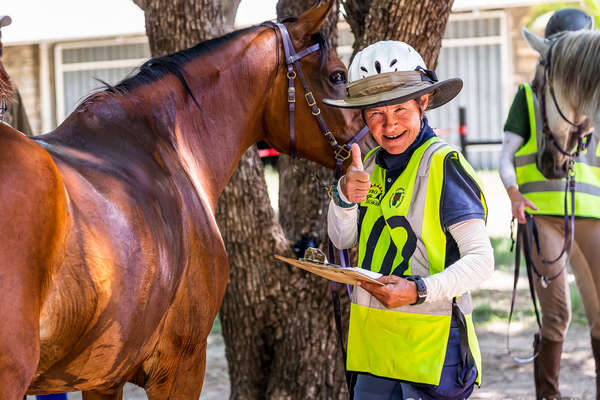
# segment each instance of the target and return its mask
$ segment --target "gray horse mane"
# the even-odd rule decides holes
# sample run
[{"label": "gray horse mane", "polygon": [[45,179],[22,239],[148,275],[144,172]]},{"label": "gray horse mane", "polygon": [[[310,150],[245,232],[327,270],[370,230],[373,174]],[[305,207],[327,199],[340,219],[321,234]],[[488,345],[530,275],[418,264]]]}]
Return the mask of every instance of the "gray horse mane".
[{"label": "gray horse mane", "polygon": [[594,31],[579,31],[566,33],[557,38],[552,50],[550,72],[555,91],[568,101],[579,113],[588,115],[593,118],[600,107],[600,32]]}]

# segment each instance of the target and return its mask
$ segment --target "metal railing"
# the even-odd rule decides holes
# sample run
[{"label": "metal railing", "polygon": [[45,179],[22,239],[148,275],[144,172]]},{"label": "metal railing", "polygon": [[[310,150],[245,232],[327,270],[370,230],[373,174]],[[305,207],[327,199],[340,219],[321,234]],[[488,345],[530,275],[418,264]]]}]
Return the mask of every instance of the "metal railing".
[{"label": "metal railing", "polygon": [[502,144],[502,140],[482,140],[472,141],[468,139],[468,132],[466,114],[466,107],[459,107],[459,126],[458,130],[460,139],[460,144],[461,152],[468,161],[468,155],[467,148],[473,146],[487,146],[491,145],[496,146]]}]

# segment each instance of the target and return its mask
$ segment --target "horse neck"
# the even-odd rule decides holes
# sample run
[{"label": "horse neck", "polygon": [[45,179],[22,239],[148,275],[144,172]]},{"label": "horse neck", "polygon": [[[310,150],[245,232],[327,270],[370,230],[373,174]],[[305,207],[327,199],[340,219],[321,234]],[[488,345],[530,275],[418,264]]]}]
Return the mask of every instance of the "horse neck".
[{"label": "horse neck", "polygon": [[[229,180],[245,150],[264,136],[263,119],[264,108],[276,67],[274,35],[265,29],[255,29],[239,36],[215,50],[198,57],[185,65],[186,78],[198,104],[182,89],[171,108],[174,115],[167,122],[165,128],[171,130],[172,144],[183,167],[195,186],[197,192],[205,197],[213,210],[220,194]],[[181,84],[174,77],[170,76],[176,86],[181,88]],[[265,54],[274,56],[265,58]]]}]

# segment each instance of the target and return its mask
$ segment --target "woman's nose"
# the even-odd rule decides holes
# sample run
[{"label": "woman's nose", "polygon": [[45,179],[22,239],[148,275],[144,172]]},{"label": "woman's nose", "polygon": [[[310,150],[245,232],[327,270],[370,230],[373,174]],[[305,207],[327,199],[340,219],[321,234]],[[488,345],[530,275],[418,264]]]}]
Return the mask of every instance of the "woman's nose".
[{"label": "woman's nose", "polygon": [[384,128],[386,132],[392,132],[396,130],[398,124],[398,120],[392,115],[386,115],[385,118],[384,124]]}]

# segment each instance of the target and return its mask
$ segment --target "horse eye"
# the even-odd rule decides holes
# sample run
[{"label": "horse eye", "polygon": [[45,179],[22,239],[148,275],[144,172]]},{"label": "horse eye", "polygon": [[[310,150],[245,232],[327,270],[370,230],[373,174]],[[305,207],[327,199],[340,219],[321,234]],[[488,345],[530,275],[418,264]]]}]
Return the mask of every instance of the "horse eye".
[{"label": "horse eye", "polygon": [[345,72],[341,71],[334,71],[330,76],[330,81],[334,84],[346,83],[346,77]]}]

